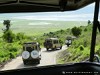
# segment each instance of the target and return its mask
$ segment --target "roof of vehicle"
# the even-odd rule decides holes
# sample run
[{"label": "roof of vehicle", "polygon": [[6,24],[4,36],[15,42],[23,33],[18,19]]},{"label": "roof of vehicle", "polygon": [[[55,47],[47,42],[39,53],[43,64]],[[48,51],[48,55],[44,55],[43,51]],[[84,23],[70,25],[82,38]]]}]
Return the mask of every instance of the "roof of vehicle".
[{"label": "roof of vehicle", "polygon": [[10,13],[15,12],[43,12],[46,11],[44,12],[49,11],[60,11],[75,10],[81,8],[89,4],[94,2],[94,0],[0,0],[0,13],[7,13],[12,12]]},{"label": "roof of vehicle", "polygon": [[67,36],[66,39],[76,39],[76,37],[74,36]]},{"label": "roof of vehicle", "polygon": [[25,42],[27,43],[23,43],[26,44],[38,44],[38,42]]},{"label": "roof of vehicle", "polygon": [[45,40],[58,40],[58,38],[48,38]]}]

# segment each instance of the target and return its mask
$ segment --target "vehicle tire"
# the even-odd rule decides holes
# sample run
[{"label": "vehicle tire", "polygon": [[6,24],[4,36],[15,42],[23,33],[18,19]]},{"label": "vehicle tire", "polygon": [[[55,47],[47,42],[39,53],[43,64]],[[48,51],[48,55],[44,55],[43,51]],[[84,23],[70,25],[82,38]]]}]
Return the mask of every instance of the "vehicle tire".
[{"label": "vehicle tire", "polygon": [[40,64],[40,60],[37,60],[37,64]]},{"label": "vehicle tire", "polygon": [[47,52],[49,49],[50,48],[46,48]]},{"label": "vehicle tire", "polygon": [[56,50],[56,45],[55,47],[51,50]]},{"label": "vehicle tire", "polygon": [[67,47],[69,47],[69,44],[67,44]]},{"label": "vehicle tire", "polygon": [[27,61],[23,61],[24,65],[27,65]]},{"label": "vehicle tire", "polygon": [[62,46],[59,48],[62,49]]},{"label": "vehicle tire", "polygon": [[51,49],[54,50],[54,48]]}]

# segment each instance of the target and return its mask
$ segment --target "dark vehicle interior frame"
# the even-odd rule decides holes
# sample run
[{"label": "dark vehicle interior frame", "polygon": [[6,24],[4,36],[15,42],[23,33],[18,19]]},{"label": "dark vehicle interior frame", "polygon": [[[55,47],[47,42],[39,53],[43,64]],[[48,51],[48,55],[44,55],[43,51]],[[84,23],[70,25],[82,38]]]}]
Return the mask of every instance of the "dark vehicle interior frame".
[{"label": "dark vehicle interior frame", "polygon": [[[28,75],[73,75],[73,72],[76,75],[81,74],[79,73],[83,73],[80,75],[91,75],[92,72],[92,75],[96,75],[94,74],[97,73],[97,75],[100,75],[100,62],[93,62],[95,51],[96,35],[97,30],[98,28],[100,32],[100,22],[98,20],[100,5],[100,0],[53,0],[55,1],[59,1],[58,4],[51,3],[51,4],[46,2],[45,1],[46,0],[39,0],[40,1],[41,1],[41,2],[37,3],[39,2],[34,2],[35,0],[32,1],[32,0],[13,0],[5,2],[1,2],[7,0],[0,0],[1,1],[0,4],[0,12],[1,14],[6,13],[19,13],[24,12],[22,13],[31,12],[46,12],[57,11],[55,12],[62,11],[72,11],[80,9],[83,7],[84,7],[94,2],[95,4],[94,17],[92,33],[91,45],[90,52],[90,58],[88,63],[87,61],[85,62],[76,63],[62,64],[46,66],[35,67],[19,69],[9,70],[4,71],[0,71],[0,75],[17,75],[21,74]],[[75,4],[69,5],[67,5],[67,1],[76,1]],[[43,1],[45,2],[44,3],[42,3],[42,1]],[[50,0],[47,0],[48,1]],[[80,2],[77,2],[78,1]]]}]

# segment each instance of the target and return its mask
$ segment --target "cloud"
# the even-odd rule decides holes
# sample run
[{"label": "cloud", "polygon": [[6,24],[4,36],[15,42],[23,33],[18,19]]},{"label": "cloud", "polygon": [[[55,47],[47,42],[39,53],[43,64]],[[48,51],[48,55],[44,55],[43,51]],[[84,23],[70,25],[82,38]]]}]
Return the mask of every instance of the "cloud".
[{"label": "cloud", "polygon": [[69,15],[65,14],[67,15],[53,15],[47,16],[49,15],[45,16],[47,15],[43,16],[34,16],[36,15],[32,16],[23,16],[19,17],[21,16],[17,17],[12,17],[15,19],[19,19],[32,20],[59,20],[57,21],[62,20],[67,20],[65,21],[69,20],[67,21],[71,20],[70,21],[83,20],[83,21],[88,19],[92,19],[93,18],[93,14],[67,14]]},{"label": "cloud", "polygon": [[52,23],[44,22],[39,22],[35,23],[33,22],[28,24],[29,25],[48,25]]}]

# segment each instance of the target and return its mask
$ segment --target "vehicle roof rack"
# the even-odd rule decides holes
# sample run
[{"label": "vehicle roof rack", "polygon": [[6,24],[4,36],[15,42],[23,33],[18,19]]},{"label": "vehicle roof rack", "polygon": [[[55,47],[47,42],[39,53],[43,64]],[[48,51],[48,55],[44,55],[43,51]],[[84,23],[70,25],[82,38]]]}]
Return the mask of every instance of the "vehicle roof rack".
[{"label": "vehicle roof rack", "polygon": [[26,44],[37,44],[37,42],[25,42],[27,43],[23,43]]}]

